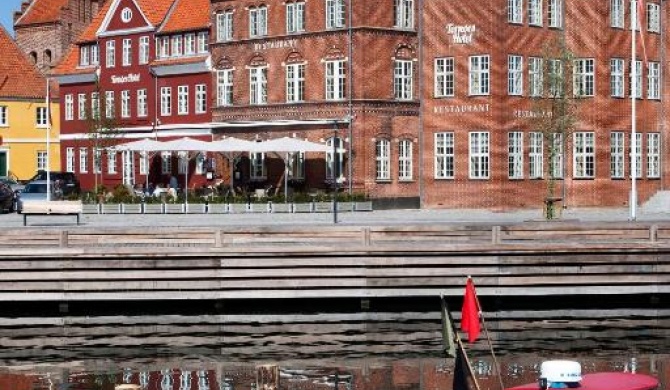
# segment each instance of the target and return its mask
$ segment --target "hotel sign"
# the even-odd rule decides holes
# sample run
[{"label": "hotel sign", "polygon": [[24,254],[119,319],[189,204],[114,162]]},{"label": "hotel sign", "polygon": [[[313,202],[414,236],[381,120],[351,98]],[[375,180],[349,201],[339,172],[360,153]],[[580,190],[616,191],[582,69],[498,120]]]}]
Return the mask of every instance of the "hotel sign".
[{"label": "hotel sign", "polygon": [[476,27],[474,24],[468,25],[456,25],[451,23],[446,26],[447,33],[452,36],[452,43],[457,44],[472,44],[473,42],[474,35],[476,32]]},{"label": "hotel sign", "polygon": [[133,83],[140,82],[140,74],[138,73],[129,73],[129,74],[122,76],[111,76],[111,80],[112,84],[120,84]]}]

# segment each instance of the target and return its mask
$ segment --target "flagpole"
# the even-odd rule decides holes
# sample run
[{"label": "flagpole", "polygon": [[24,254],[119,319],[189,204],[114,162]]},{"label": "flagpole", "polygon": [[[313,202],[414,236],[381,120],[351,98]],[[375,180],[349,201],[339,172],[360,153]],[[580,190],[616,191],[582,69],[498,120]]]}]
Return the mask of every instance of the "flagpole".
[{"label": "flagpole", "polygon": [[[481,389],[477,380],[475,374],[465,348],[464,347],[461,339],[458,333],[459,332],[454,332],[455,334],[456,342],[463,356],[474,383],[477,390],[481,390]],[[455,390],[460,390],[458,389],[452,389]]]},{"label": "flagpole", "polygon": [[50,106],[50,84],[48,76],[46,79],[46,161],[46,187],[47,185],[46,198],[47,202],[51,201],[50,174],[50,142],[51,122],[50,115],[51,117]]},{"label": "flagpole", "polygon": [[636,50],[636,31],[638,24],[638,20],[636,0],[631,0],[631,19],[632,29],[631,33],[632,37],[631,42],[631,102],[631,176],[630,213],[630,221],[636,221],[637,193],[636,181],[637,165],[637,161],[636,150],[637,146],[636,133],[636,105],[637,83]]},{"label": "flagpole", "polygon": [[[492,343],[491,339],[483,312],[481,309],[481,305],[477,294],[474,294],[477,304],[478,310],[479,308],[479,313],[486,336],[489,347],[494,363],[495,368],[497,372],[501,390],[505,389],[500,368]],[[469,275],[468,277],[470,280],[471,278]]]},{"label": "flagpole", "polygon": [[[440,295],[441,300],[443,325],[443,342],[449,343],[449,346],[444,348],[447,355],[452,356],[451,353],[458,360],[458,354],[453,351],[453,343],[455,340],[466,363],[468,370],[477,390],[480,390],[480,388],[473,369],[461,340],[460,336],[454,324],[443,294]],[[457,365],[455,363],[454,376],[458,374],[456,372]],[[444,330],[448,330],[445,334]],[[452,389],[455,390],[461,390],[459,389]]]}]

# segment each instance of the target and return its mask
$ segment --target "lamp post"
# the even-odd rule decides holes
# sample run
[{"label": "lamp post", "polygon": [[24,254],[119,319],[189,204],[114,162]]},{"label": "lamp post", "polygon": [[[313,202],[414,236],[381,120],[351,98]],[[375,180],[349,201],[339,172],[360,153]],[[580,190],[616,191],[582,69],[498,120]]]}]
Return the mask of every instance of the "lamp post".
[{"label": "lamp post", "polygon": [[637,79],[636,54],[636,31],[638,27],[638,20],[636,0],[631,0],[631,19],[632,27],[631,32],[632,36],[631,43],[631,115],[631,151],[630,155],[631,161],[631,191],[629,203],[630,209],[630,221],[636,221],[637,195],[636,179],[637,167],[637,149],[636,120]]},{"label": "lamp post", "polygon": [[338,175],[337,171],[338,165],[337,156],[338,156],[337,152],[338,134],[337,120],[334,120],[333,125],[334,125],[333,134],[333,155],[331,160],[332,166],[331,171],[333,178],[333,187],[334,191],[333,206],[333,223],[336,224],[338,223],[338,217],[337,213],[338,209]]},{"label": "lamp post", "polygon": [[47,76],[46,81],[46,184],[47,188],[46,197],[47,202],[51,201],[51,191],[50,184],[51,186],[50,169],[50,140],[51,124],[50,97],[50,80]]}]

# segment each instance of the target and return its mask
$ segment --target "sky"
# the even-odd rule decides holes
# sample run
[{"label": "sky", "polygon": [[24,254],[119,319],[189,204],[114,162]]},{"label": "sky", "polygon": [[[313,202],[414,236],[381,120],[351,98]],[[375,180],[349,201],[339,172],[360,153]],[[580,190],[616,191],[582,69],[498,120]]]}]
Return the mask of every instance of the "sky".
[{"label": "sky", "polygon": [[21,8],[20,7],[22,0],[0,0],[0,22],[6,30],[13,34],[13,13]]}]

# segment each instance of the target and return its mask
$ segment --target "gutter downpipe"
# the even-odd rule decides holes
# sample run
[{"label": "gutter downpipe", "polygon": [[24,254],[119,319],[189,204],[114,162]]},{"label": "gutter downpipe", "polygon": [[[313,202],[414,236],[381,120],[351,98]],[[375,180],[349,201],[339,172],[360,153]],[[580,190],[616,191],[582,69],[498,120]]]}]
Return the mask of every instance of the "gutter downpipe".
[{"label": "gutter downpipe", "polygon": [[353,0],[349,0],[348,15],[348,38],[349,42],[348,47],[348,64],[349,82],[348,105],[348,136],[349,140],[348,145],[348,192],[350,196],[353,192],[353,144],[354,140],[353,135],[353,122],[354,118],[353,111],[353,28],[352,24],[353,20]]},{"label": "gutter downpipe", "polygon": [[418,26],[418,51],[419,55],[418,64],[418,76],[419,112],[418,135],[418,149],[419,155],[418,174],[419,178],[418,182],[419,188],[419,208],[422,209],[424,205],[424,193],[425,189],[423,160],[424,154],[424,99],[423,89],[424,87],[423,72],[423,43],[424,11],[424,0],[419,0],[418,7],[419,7]]}]

